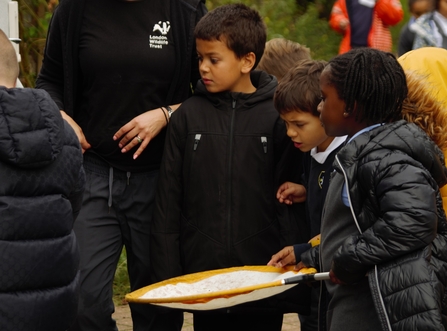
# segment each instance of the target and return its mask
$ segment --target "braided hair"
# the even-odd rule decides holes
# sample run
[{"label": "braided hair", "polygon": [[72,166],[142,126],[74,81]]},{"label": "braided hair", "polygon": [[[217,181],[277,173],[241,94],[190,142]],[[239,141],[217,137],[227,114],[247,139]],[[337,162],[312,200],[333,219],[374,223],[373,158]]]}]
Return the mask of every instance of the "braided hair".
[{"label": "braided hair", "polygon": [[393,54],[370,48],[355,48],[344,54],[339,55],[328,62],[329,70],[328,80],[333,85],[341,99],[345,101],[346,105],[346,112],[351,114],[355,111],[355,120],[361,122],[365,121],[370,124],[391,122],[402,118],[401,112],[402,104],[408,93],[406,80],[406,76],[403,69]]}]

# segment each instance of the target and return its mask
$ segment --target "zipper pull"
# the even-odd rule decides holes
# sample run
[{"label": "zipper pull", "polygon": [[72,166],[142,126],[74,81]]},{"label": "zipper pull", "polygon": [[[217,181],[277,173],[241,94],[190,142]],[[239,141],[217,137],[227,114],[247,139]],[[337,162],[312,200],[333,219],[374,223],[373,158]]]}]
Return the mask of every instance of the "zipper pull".
[{"label": "zipper pull", "polygon": [[201,138],[201,134],[196,134],[195,137],[194,146],[193,150],[195,151],[197,148],[199,142]]},{"label": "zipper pull", "polygon": [[261,137],[261,142],[263,146],[264,152],[265,153],[267,153],[267,137],[263,137],[265,136]]}]

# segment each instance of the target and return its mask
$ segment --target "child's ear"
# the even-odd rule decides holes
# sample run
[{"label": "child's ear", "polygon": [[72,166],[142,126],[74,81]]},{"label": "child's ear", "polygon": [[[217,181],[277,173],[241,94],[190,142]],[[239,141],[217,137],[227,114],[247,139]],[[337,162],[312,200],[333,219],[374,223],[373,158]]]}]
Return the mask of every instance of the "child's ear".
[{"label": "child's ear", "polygon": [[242,57],[243,64],[242,65],[242,70],[241,68],[242,73],[250,73],[256,61],[256,55],[252,52],[250,52]]}]

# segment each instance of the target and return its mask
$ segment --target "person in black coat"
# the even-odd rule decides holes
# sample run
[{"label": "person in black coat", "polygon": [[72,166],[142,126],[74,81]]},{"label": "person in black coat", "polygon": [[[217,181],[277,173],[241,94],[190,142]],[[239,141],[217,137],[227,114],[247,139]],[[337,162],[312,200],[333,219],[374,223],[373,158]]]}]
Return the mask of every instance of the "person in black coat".
[{"label": "person in black coat", "polygon": [[4,33],[0,31],[0,203],[0,329],[7,331],[13,330],[30,331],[63,331],[68,329],[76,317],[79,292],[79,254],[73,225],[81,206],[85,180],[82,164],[82,154],[80,144],[74,131],[62,118],[57,106],[44,90],[15,88],[19,71],[17,59],[14,48]]},{"label": "person in black coat", "polygon": [[[80,248],[81,292],[77,319],[70,331],[118,331],[114,320],[113,283],[118,261],[125,247],[130,290],[134,291],[151,283],[150,234],[156,188],[167,126],[171,115],[181,103],[189,97],[199,77],[193,33],[196,22],[206,13],[205,0],[93,0],[62,0],[54,11],[49,27],[41,70],[35,85],[47,91],[59,107],[63,116],[75,130],[84,152],[84,166],[87,184],[82,208],[74,228]],[[183,315],[179,310],[162,313],[155,306],[129,303],[134,331],[158,330],[158,329],[179,331],[182,327]]]},{"label": "person in black coat", "polygon": [[[439,188],[447,183],[447,170],[442,152],[420,127],[402,120],[402,105],[407,96],[407,85],[405,73],[393,54],[366,48],[353,50],[332,59],[321,75],[322,104],[320,108],[320,118],[327,134],[331,136],[348,135],[347,144],[337,153],[322,216],[320,248],[312,249],[302,255],[302,266],[314,265],[321,271],[330,271],[331,280],[323,283],[330,295],[327,309],[320,312],[320,330],[327,328],[332,331],[377,330],[409,331],[424,330],[445,330],[447,326],[445,269],[447,265],[447,225]],[[319,249],[319,258],[312,256]]]}]

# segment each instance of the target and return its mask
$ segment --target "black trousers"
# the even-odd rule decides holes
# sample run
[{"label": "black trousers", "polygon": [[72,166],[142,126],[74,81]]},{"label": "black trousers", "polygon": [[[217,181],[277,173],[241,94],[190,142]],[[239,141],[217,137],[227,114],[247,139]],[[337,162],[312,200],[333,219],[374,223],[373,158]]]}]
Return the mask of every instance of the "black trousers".
[{"label": "black trousers", "polygon": [[[95,155],[84,155],[84,165],[87,183],[81,210],[74,227],[80,251],[81,286],[78,315],[75,323],[70,330],[89,331],[117,331],[116,324],[112,317],[114,311],[113,296],[113,282],[117,264],[124,245],[126,249],[131,292],[150,284],[150,238],[149,231],[153,210],[158,171],[143,173],[130,173],[111,168]],[[183,320],[183,312],[166,309],[167,313],[159,314],[154,306],[147,304],[130,304],[134,331],[160,330],[167,331],[181,331]]]}]

